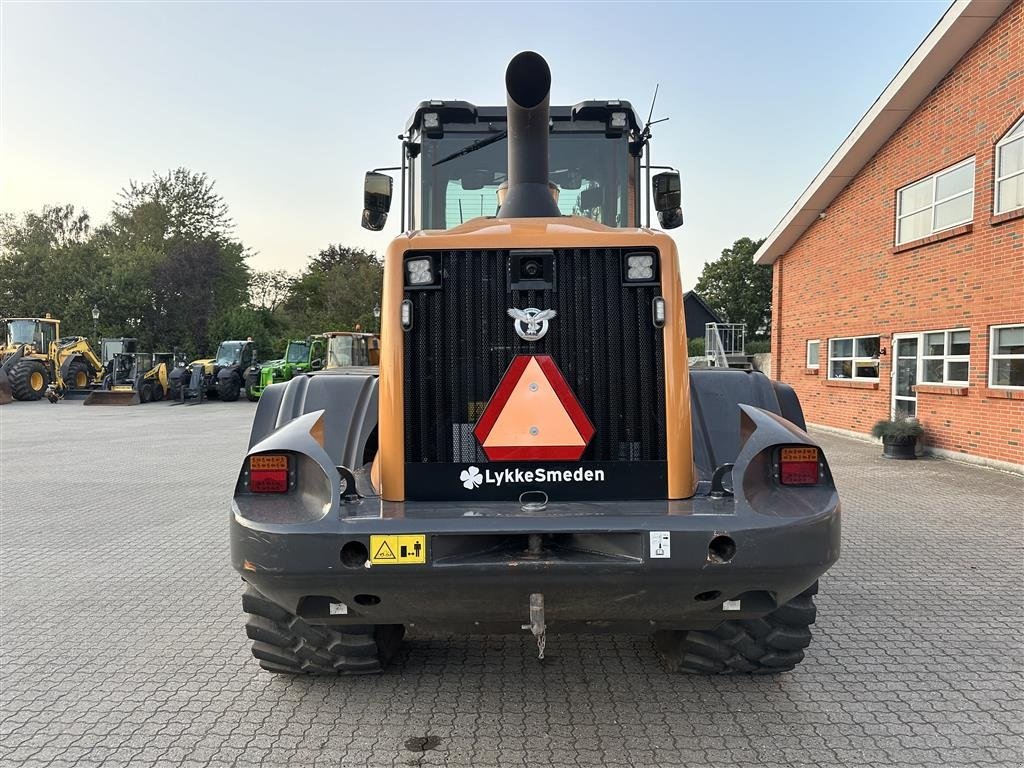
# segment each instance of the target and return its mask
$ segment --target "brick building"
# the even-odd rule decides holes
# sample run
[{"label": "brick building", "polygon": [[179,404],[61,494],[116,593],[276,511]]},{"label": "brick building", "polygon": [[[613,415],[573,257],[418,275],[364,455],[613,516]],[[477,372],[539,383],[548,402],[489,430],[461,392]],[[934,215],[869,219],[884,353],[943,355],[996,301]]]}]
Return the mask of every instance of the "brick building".
[{"label": "brick building", "polygon": [[774,264],[773,291],[772,370],[798,391],[809,422],[861,433],[868,432],[875,421],[893,415],[915,415],[926,429],[926,443],[936,454],[955,454],[1010,469],[1024,470],[1024,0],[960,0],[953,4],[775,229],[755,256],[759,264]]}]

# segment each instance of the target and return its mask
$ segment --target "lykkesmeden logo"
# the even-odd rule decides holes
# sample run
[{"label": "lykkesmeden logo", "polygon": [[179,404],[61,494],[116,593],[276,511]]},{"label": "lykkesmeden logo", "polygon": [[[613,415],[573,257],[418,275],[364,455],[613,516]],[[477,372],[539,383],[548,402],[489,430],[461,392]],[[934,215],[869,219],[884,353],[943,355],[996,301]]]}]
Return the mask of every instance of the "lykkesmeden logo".
[{"label": "lykkesmeden logo", "polygon": [[470,491],[480,486],[483,482],[483,478],[478,468],[474,466],[470,466],[460,474],[460,479],[464,487]]},{"label": "lykkesmeden logo", "polygon": [[510,468],[497,470],[485,469],[481,472],[477,466],[470,466],[459,474],[462,485],[468,490],[474,490],[485,484],[498,487],[509,484],[536,483],[560,483],[605,482],[605,470],[580,467],[573,469],[552,469],[540,467],[532,469]]}]

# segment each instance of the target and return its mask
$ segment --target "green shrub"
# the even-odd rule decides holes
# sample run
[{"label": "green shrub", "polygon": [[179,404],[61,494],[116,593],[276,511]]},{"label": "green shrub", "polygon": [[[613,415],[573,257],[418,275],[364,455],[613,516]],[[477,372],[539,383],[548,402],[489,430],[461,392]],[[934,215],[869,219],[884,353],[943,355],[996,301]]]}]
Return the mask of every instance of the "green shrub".
[{"label": "green shrub", "polygon": [[766,340],[754,340],[746,343],[745,347],[746,353],[751,355],[758,354],[769,353],[771,349],[770,341]]},{"label": "green shrub", "polygon": [[696,338],[689,341],[688,346],[688,355],[691,357],[702,357],[706,354],[705,345],[705,338]]},{"label": "green shrub", "polygon": [[901,418],[894,420],[884,419],[877,422],[872,428],[871,433],[873,437],[880,438],[886,437],[893,438],[920,438],[924,433],[924,429],[920,422],[915,419],[909,418]]}]

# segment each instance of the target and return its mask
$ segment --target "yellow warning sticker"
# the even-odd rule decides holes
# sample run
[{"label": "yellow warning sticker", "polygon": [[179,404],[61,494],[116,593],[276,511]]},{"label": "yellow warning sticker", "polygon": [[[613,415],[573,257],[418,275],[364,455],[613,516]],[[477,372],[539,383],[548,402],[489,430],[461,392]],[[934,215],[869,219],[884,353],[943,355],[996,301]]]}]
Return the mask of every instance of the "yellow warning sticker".
[{"label": "yellow warning sticker", "polygon": [[788,447],[781,450],[781,460],[785,462],[816,462],[818,459],[818,449],[815,447]]},{"label": "yellow warning sticker", "polygon": [[425,535],[419,534],[412,535],[370,535],[370,562],[376,565],[426,564],[426,550]]}]

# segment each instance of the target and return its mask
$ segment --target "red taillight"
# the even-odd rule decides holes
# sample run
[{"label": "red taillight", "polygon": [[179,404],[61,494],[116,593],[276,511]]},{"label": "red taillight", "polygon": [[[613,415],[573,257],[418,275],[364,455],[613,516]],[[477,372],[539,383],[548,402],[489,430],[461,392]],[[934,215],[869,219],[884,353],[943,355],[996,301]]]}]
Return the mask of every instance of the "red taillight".
[{"label": "red taillight", "polygon": [[289,485],[288,456],[284,455],[276,455],[264,454],[249,457],[249,490],[253,493],[284,493],[288,491]]},{"label": "red taillight", "polygon": [[779,483],[786,485],[816,485],[819,481],[819,453],[816,447],[803,446],[797,447],[782,448],[780,452],[779,469]]}]

